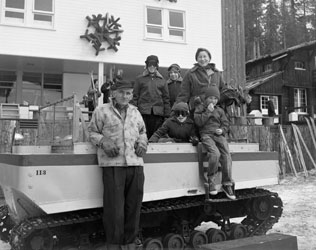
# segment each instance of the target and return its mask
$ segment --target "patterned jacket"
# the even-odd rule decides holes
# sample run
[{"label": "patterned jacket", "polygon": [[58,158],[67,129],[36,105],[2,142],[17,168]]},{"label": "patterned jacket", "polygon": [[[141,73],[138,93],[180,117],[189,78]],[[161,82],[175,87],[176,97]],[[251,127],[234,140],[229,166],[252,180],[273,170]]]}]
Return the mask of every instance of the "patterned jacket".
[{"label": "patterned jacket", "polygon": [[[118,110],[114,107],[112,102],[97,106],[94,112],[88,128],[90,135],[91,142],[98,147],[97,152],[99,166],[103,167],[124,166],[142,166],[144,163],[142,157],[138,157],[135,153],[135,147],[138,143],[142,143],[142,145],[147,145],[147,138],[145,125],[141,115],[135,106],[128,104],[125,121],[124,122]],[[100,146],[101,142],[107,143],[110,140],[115,143],[119,148],[119,155],[115,157],[109,157]]]},{"label": "patterned jacket", "polygon": [[223,80],[221,73],[216,69],[214,64],[209,64],[209,70],[207,70],[197,64],[193,68],[187,71],[183,79],[180,92],[177,98],[177,102],[184,102],[189,103],[190,109],[194,109],[194,99],[195,97],[203,95],[204,90],[210,86],[213,85],[217,86],[221,92],[226,86]]},{"label": "patterned jacket", "polygon": [[159,72],[157,71],[155,75],[151,76],[147,70],[145,70],[142,75],[138,76],[135,81],[133,93],[134,94],[133,99],[133,104],[138,107],[141,114],[152,114],[165,117],[169,117],[170,113],[170,108],[169,93],[167,84],[165,80]]}]

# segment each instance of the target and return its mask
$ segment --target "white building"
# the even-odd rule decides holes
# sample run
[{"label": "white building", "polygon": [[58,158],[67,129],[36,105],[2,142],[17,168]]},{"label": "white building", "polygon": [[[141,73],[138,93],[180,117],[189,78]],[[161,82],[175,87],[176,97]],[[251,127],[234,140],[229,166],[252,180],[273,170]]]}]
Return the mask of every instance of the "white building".
[{"label": "white building", "polygon": [[[197,48],[202,47],[208,48],[212,54],[212,60],[219,69],[223,69],[222,36],[222,11],[221,0],[135,0],[131,1],[89,0],[0,0],[0,103],[23,103],[23,101],[36,105],[43,105],[71,95],[75,92],[80,97],[86,93],[90,83],[89,72],[93,71],[95,75],[102,83],[109,74],[111,68],[123,69],[123,78],[133,80],[143,71],[146,57],[152,54],[159,56],[160,72],[166,77],[166,68],[173,63],[177,63],[184,69],[190,69],[195,61],[195,53]],[[93,15],[105,17],[107,13],[109,18],[119,19],[118,23],[123,31],[118,33],[121,38],[117,53],[112,49],[107,49],[109,45],[106,40],[102,42],[101,48],[106,48],[96,55],[96,49],[85,39],[79,37],[87,31],[93,34],[97,31],[90,25],[89,29],[87,16],[93,19]],[[98,22],[102,26],[103,21]]]}]

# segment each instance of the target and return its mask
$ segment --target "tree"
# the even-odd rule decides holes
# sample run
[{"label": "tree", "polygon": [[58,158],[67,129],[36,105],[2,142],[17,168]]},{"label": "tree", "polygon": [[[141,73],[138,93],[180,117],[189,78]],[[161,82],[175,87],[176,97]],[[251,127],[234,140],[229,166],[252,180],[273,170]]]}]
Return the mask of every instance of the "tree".
[{"label": "tree", "polygon": [[267,0],[266,11],[264,18],[264,54],[268,54],[281,49],[280,43],[281,45],[281,38],[279,34],[280,24],[280,14],[277,7],[275,0]]},{"label": "tree", "polygon": [[262,18],[262,6],[264,2],[264,0],[244,0],[244,15],[245,31],[246,57],[245,55],[246,60],[249,60],[260,56],[263,45],[260,41],[262,39],[263,29],[261,20]]}]

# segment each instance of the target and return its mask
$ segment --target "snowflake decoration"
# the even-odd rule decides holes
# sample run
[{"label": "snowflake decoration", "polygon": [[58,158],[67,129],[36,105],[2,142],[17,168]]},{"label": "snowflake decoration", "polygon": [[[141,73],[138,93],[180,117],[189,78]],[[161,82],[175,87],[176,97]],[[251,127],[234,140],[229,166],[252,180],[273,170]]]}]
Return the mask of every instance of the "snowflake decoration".
[{"label": "snowflake decoration", "polygon": [[[119,49],[116,47],[120,45],[121,36],[120,35],[124,30],[120,29],[121,25],[117,22],[121,19],[119,18],[115,19],[112,14],[110,18],[108,12],[103,18],[101,14],[96,15],[92,15],[92,18],[88,16],[86,18],[88,22],[87,28],[84,35],[81,35],[80,38],[84,38],[93,45],[96,51],[96,57],[100,51],[104,51],[105,49],[102,45],[103,42],[105,42],[109,45],[107,49],[113,49],[116,53]],[[89,33],[89,28],[94,29],[94,33]]]}]

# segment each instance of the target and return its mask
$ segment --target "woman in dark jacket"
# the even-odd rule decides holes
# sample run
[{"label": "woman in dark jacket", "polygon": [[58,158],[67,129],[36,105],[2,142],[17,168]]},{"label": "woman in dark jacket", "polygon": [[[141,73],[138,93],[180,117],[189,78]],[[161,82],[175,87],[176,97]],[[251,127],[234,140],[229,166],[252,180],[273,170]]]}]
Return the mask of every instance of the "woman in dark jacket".
[{"label": "woman in dark jacket", "polygon": [[173,106],[172,111],[172,116],[166,120],[160,128],[150,137],[149,142],[192,142],[193,145],[196,145],[198,142],[195,132],[195,127],[194,123],[192,119],[188,117],[189,113],[188,104],[180,102]]},{"label": "woman in dark jacket", "polygon": [[202,96],[204,92],[208,87],[213,86],[217,86],[221,92],[227,86],[224,82],[221,74],[218,69],[215,68],[215,64],[210,63],[211,59],[211,54],[207,49],[203,48],[199,48],[196,52],[195,57],[197,63],[194,64],[194,67],[187,71],[182,82],[181,90],[177,98],[177,102],[184,102],[189,103],[190,109],[191,111],[194,110],[194,99],[199,96]]}]

